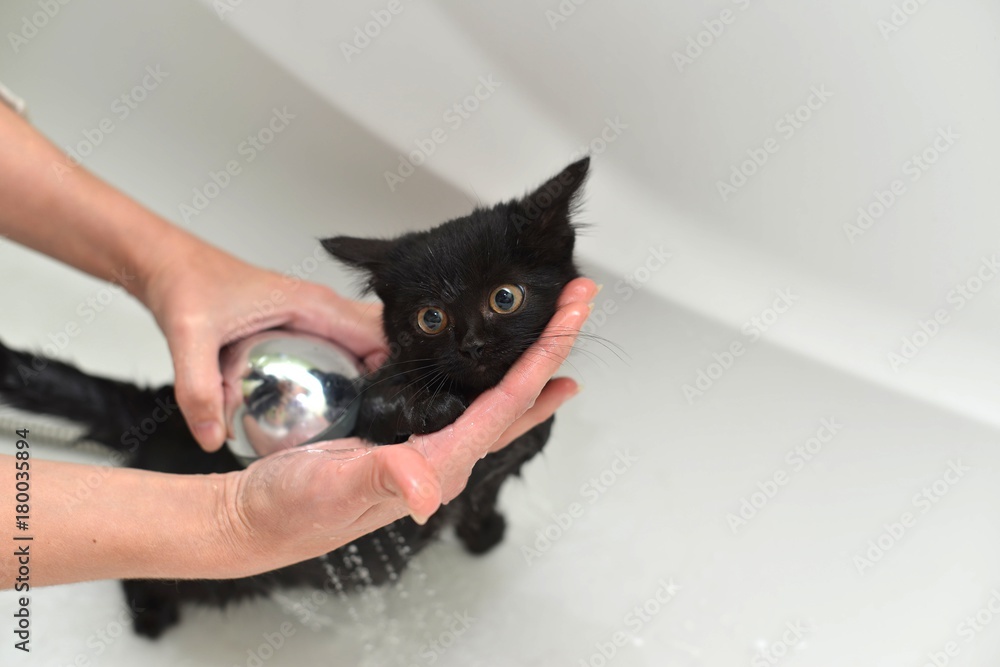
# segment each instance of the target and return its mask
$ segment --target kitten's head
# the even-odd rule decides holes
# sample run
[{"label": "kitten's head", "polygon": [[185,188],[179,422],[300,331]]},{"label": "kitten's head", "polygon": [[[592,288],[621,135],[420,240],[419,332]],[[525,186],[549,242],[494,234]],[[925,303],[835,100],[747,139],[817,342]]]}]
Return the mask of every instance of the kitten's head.
[{"label": "kitten's head", "polygon": [[524,198],[473,211],[470,215],[449,221],[428,231],[412,233],[390,240],[337,237],[322,240],[323,247],[338,259],[366,274],[366,291],[374,291],[384,304],[383,322],[387,338],[398,352],[390,361],[413,373],[439,371],[458,388],[477,393],[498,383],[510,366],[536,340],[555,311],[557,300],[565,284],[579,275],[573,260],[575,234],[571,219],[588,172],[589,157],[574,163]]}]

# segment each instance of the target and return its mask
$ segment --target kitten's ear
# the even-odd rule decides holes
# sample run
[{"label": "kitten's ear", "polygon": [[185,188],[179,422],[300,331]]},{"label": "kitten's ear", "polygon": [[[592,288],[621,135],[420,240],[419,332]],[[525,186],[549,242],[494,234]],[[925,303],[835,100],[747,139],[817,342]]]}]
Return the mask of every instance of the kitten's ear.
[{"label": "kitten's ear", "polygon": [[524,198],[520,203],[524,217],[517,221],[518,231],[525,231],[552,240],[573,238],[571,219],[577,205],[589,171],[590,157],[587,156],[569,166]]},{"label": "kitten's ear", "polygon": [[320,240],[323,248],[334,257],[348,265],[374,274],[385,264],[388,253],[394,243],[390,240],[374,239],[340,236]]}]

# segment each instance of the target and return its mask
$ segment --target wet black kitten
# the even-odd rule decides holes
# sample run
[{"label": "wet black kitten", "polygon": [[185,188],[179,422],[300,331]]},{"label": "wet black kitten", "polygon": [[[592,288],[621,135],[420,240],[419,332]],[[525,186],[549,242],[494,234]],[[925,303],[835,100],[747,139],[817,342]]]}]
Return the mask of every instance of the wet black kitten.
[{"label": "wet black kitten", "polygon": [[[589,158],[573,164],[525,198],[482,209],[429,230],[387,240],[334,237],[321,242],[332,255],[364,273],[367,288],[384,302],[384,328],[393,353],[386,365],[365,379],[356,434],[379,445],[401,442],[411,435],[434,432],[453,422],[476,396],[497,383],[513,363],[538,337],[553,314],[561,289],[579,274],[573,262],[574,230],[570,220],[588,171]],[[552,418],[476,465],[466,489],[421,527],[407,517],[325,556],[252,577],[217,581],[164,581],[130,580],[123,582],[137,632],[155,638],[178,621],[181,602],[220,604],[262,595],[282,586],[311,585],[342,593],[394,579],[412,557],[449,525],[471,553],[484,553],[501,541],[506,523],[495,507],[501,484],[542,448],[552,427]],[[88,427],[86,438],[124,452],[128,466],[164,472],[198,474],[229,472],[242,467],[226,449],[208,455],[197,445],[175,405],[172,385],[153,390],[84,374],[70,365],[0,348],[0,397],[8,405],[78,421]],[[170,417],[140,444],[131,432],[132,427],[166,405]]]}]

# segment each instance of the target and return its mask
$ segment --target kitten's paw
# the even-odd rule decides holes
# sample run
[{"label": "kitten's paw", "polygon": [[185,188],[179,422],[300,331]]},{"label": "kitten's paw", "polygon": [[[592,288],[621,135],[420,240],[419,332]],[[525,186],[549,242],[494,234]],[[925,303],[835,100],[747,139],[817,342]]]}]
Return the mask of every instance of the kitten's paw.
[{"label": "kitten's paw", "polygon": [[485,517],[477,517],[471,521],[465,521],[457,526],[456,533],[468,551],[473,554],[483,554],[489,551],[502,541],[505,533],[506,523],[504,516],[498,512],[494,511]]},{"label": "kitten's paw", "polygon": [[417,401],[406,409],[406,417],[411,427],[412,433],[420,435],[436,432],[453,423],[465,410],[467,406],[459,397],[452,394],[445,394],[435,397],[433,401],[429,398]]},{"label": "kitten's paw", "polygon": [[174,598],[152,588],[155,584],[133,581],[125,581],[126,599],[133,616],[133,626],[136,634],[152,639],[157,639],[168,629],[178,623],[180,618],[178,601]]}]

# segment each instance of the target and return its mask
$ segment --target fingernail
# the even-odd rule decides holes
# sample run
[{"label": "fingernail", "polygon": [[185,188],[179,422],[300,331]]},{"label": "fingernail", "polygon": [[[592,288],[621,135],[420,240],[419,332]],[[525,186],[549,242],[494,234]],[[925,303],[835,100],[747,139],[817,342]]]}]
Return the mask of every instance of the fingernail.
[{"label": "fingernail", "polygon": [[588,306],[588,311],[591,312],[593,311],[595,304],[593,303],[589,303]]},{"label": "fingernail", "polygon": [[220,441],[223,437],[222,429],[218,422],[212,421],[196,423],[194,427],[195,434],[199,440],[207,440],[214,444]]},{"label": "fingernail", "polygon": [[584,386],[582,383],[577,383],[576,388],[572,395],[570,396],[575,396],[577,395],[583,390]]},{"label": "fingernail", "polygon": [[414,491],[420,498],[427,498],[432,496],[436,490],[435,486],[425,481],[414,481],[413,486]]},{"label": "fingernail", "polygon": [[598,284],[595,292],[594,295],[595,296],[600,293],[604,286],[603,284]]},{"label": "fingernail", "polygon": [[410,516],[417,524],[422,526],[426,524],[429,519],[429,516],[418,514],[420,513],[412,512],[411,511]]}]

